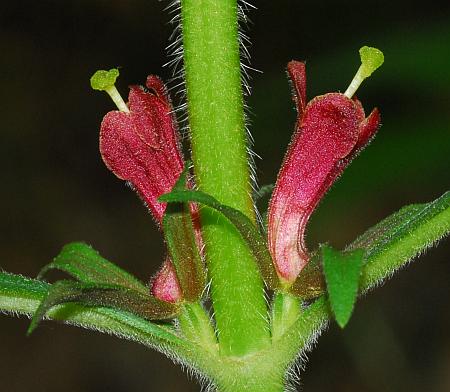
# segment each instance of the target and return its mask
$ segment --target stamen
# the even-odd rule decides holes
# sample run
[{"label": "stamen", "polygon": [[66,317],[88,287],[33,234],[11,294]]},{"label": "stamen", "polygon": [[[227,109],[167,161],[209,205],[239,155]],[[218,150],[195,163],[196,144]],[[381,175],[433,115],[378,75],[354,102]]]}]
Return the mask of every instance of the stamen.
[{"label": "stamen", "polygon": [[90,78],[91,87],[96,90],[105,91],[109,95],[120,111],[130,113],[129,109],[115,86],[116,79],[119,75],[119,70],[115,68],[108,71],[103,70],[99,70]]},{"label": "stamen", "polygon": [[361,65],[346,91],[345,91],[344,95],[351,99],[354,94],[364,80],[370,76],[373,72],[383,64],[384,60],[384,55],[379,49],[371,47],[365,46],[359,49],[361,61]]}]

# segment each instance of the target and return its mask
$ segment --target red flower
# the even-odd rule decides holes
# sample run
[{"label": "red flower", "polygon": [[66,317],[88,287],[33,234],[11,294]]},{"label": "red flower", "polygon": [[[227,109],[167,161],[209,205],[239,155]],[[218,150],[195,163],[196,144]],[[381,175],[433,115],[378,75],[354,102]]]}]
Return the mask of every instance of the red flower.
[{"label": "red flower", "polygon": [[299,273],[309,260],[309,255],[304,239],[306,226],[311,215],[318,203],[333,183],[359,151],[369,142],[379,127],[380,117],[378,110],[374,109],[366,119],[361,102],[339,93],[331,93],[316,97],[306,104],[306,86],[305,63],[293,61],[288,64],[288,72],[294,88],[294,100],[297,106],[298,116],[295,132],[281,168],[269,207],[268,220],[268,238],[269,246],[279,277],[287,286],[294,282]]},{"label": "red flower", "polygon": [[[163,82],[157,76],[149,75],[146,84],[147,89],[137,86],[131,86],[128,104],[129,112],[123,111],[110,111],[103,119],[100,132],[100,150],[103,160],[108,168],[118,177],[127,181],[133,187],[149,209],[160,226],[167,205],[158,201],[158,197],[171,191],[183,170],[184,164],[179,143],[178,134],[172,112],[172,106]],[[153,277],[151,291],[154,296],[164,301],[171,302],[178,302],[182,297],[181,289],[173,265],[168,257],[159,272]],[[194,209],[193,216],[197,215]]]},{"label": "red flower", "polygon": [[128,105],[130,112],[112,111],[105,116],[101,125],[100,136],[100,152],[107,167],[118,177],[130,183],[151,211],[156,221],[160,224],[166,207],[164,203],[158,202],[157,198],[163,194],[171,191],[182,171],[184,166],[175,124],[172,113],[172,106],[165,87],[159,78],[151,75],[147,78],[146,85],[148,91],[138,86],[131,86]]}]

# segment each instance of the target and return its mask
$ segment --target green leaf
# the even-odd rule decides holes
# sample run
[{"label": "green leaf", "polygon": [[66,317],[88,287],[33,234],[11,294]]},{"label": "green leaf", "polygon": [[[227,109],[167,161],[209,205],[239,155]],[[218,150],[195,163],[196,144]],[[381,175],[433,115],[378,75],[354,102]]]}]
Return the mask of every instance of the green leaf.
[{"label": "green leaf", "polygon": [[[180,284],[184,299],[190,302],[196,301],[200,299],[206,285],[206,270],[198,248],[192,220],[190,207],[188,203],[172,203],[167,206],[162,223],[164,233],[169,252]],[[177,191],[183,191],[186,185],[189,162],[187,162],[181,175],[173,189]]]},{"label": "green leaf", "polygon": [[152,296],[118,286],[82,283],[66,280],[62,280],[57,282],[50,286],[46,295],[34,314],[28,330],[28,335],[36,328],[39,323],[45,316],[48,310],[58,305],[70,302],[75,302],[87,306],[100,306],[123,310],[132,313],[148,320],[160,320],[172,318],[177,314],[178,308],[176,305],[166,302],[161,301]]},{"label": "green leaf", "polygon": [[446,193],[431,203],[408,205],[374,226],[348,246],[346,250],[361,248],[365,249],[364,263],[361,280],[361,290],[366,290],[378,284],[434,243],[450,232],[450,191]]},{"label": "green leaf", "polygon": [[[188,342],[182,339],[176,332],[170,324],[158,323],[153,323],[136,315],[123,310],[96,306],[86,306],[75,303],[65,303],[48,310],[47,317],[85,328],[114,335],[121,338],[132,340],[166,353],[170,353],[174,356],[180,355],[187,358],[195,352]],[[0,272],[0,311],[16,314],[32,315],[38,308],[52,286],[48,283],[5,272]]]},{"label": "green leaf", "polygon": [[0,272],[0,311],[24,313],[30,314],[35,311],[46,294],[50,284],[18,275],[3,272]]},{"label": "green leaf", "polygon": [[328,292],[330,303],[337,322],[342,329],[347,323],[352,313],[357,296],[361,269],[364,251],[359,249],[348,253],[342,253],[331,248],[325,245],[321,247],[323,266]]},{"label": "green leaf", "polygon": [[90,246],[84,243],[78,242],[65,245],[62,249],[59,255],[55,258],[53,262],[45,266],[39,273],[38,280],[48,271],[52,269],[57,269],[65,272],[80,281],[84,283],[111,284],[138,291],[143,294],[147,294],[149,290],[145,285],[132,275],[100,256],[101,255]]},{"label": "green leaf", "polygon": [[279,286],[279,281],[269,252],[264,238],[248,217],[238,210],[222,204],[213,197],[201,191],[175,191],[160,196],[159,201],[169,203],[192,202],[203,204],[220,212],[234,225],[248,245],[258,263],[262,275],[267,285],[272,289],[277,289]]}]

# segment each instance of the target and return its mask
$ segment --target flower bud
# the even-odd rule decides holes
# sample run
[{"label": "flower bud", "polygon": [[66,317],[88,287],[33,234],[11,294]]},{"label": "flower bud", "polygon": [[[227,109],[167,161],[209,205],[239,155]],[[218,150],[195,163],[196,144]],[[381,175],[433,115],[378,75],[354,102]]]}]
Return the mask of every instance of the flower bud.
[{"label": "flower bud", "polygon": [[153,279],[151,283],[151,292],[153,296],[163,301],[173,303],[179,302],[182,298],[182,294],[178,279],[177,279],[175,270],[172,263],[169,259],[166,259],[161,269],[157,273]]}]

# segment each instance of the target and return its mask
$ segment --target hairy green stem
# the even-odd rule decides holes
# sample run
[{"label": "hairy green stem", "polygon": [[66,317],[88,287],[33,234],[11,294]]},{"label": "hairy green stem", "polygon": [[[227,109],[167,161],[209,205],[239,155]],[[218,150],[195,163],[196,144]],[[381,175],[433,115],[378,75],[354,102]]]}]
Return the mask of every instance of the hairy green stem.
[{"label": "hairy green stem", "polygon": [[[223,203],[239,210],[254,220],[254,212],[251,198],[246,138],[240,68],[237,8],[237,0],[182,0],[182,23],[186,85],[193,160],[197,184],[200,190],[210,194]],[[262,279],[252,255],[236,230],[227,220],[209,208],[203,208],[202,213],[202,225],[204,233],[209,271],[212,282],[211,291],[221,353],[225,355],[241,356],[268,346],[270,340]]]}]

